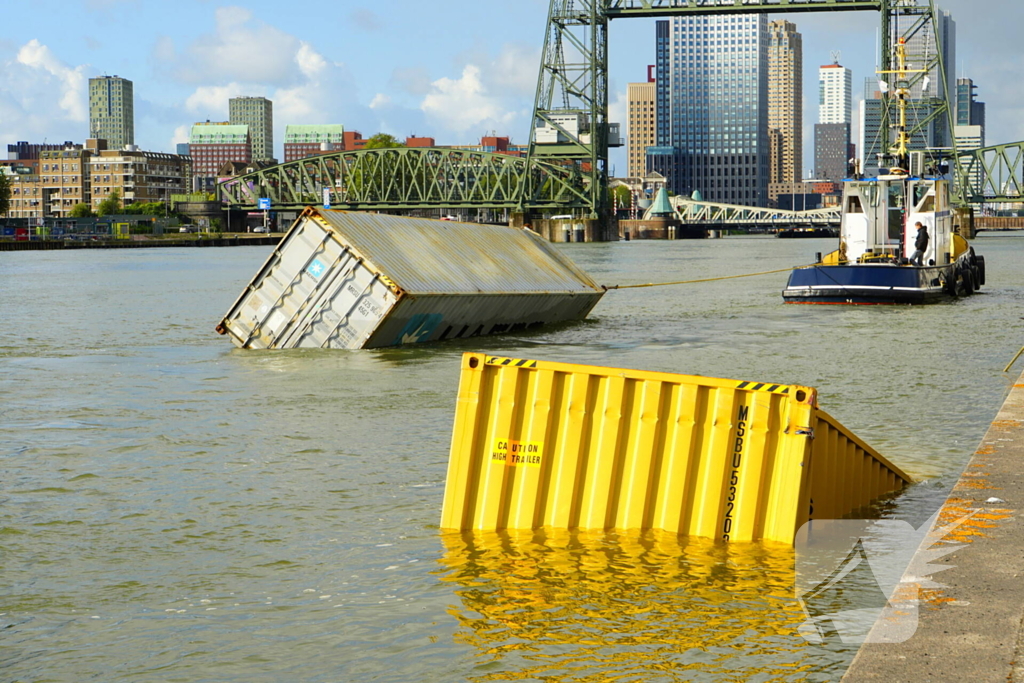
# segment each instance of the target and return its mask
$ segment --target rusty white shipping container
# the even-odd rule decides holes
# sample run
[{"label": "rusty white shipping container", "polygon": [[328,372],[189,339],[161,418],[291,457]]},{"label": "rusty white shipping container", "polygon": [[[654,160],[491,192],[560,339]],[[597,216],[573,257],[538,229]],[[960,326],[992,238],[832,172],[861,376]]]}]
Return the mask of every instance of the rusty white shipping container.
[{"label": "rusty white shipping container", "polygon": [[543,325],[584,319],[606,292],[551,244],[526,229],[325,210],[312,208],[305,210],[216,328],[241,348],[266,349],[315,348],[360,349],[532,330]]}]

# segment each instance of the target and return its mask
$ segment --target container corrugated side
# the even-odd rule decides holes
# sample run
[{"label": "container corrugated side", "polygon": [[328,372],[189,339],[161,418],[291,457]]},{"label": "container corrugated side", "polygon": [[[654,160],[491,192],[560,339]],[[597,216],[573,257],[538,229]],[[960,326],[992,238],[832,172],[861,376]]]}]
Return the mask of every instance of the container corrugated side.
[{"label": "container corrugated side", "polygon": [[556,249],[527,230],[365,214],[306,210],[220,324],[219,330],[230,334],[235,343],[244,348],[368,348],[523,331],[549,324],[584,319],[605,293]]},{"label": "container corrugated side", "polygon": [[834,420],[817,409],[817,393],[811,388],[465,354],[463,362],[441,525],[444,529],[490,531],[506,529],[658,529],[674,533],[733,541],[769,540],[792,544],[799,526],[813,518],[840,517],[905,485],[909,478]]}]

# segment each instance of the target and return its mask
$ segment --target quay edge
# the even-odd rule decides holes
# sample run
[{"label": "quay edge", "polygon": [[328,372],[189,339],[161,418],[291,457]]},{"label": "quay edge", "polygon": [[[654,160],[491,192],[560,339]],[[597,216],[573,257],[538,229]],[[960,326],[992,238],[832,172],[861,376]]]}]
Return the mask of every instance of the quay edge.
[{"label": "quay edge", "polygon": [[277,245],[280,241],[282,235],[238,235],[193,239],[105,240],[40,240],[24,241],[0,240],[0,252],[9,251],[42,251],[76,249],[124,249],[147,248],[200,247],[223,247]]},{"label": "quay edge", "polygon": [[1019,513],[1024,507],[1024,377],[1022,373],[942,509],[935,526],[953,523],[975,509],[978,513],[947,538],[963,545],[947,556],[931,562],[949,568],[934,574],[934,581],[944,586],[936,593],[926,592],[920,605],[916,632],[904,643],[864,643],[841,683],[917,683],[955,681],[1012,683],[1024,681],[1024,518]]}]

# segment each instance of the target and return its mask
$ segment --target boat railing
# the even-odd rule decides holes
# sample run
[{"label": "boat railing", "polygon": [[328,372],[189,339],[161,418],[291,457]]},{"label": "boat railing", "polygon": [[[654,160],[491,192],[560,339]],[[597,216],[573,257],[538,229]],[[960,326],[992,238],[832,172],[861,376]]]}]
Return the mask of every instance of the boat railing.
[{"label": "boat railing", "polygon": [[898,251],[898,247],[888,248],[884,247],[880,248],[876,247],[868,250],[858,258],[858,263],[889,262],[899,257]]}]

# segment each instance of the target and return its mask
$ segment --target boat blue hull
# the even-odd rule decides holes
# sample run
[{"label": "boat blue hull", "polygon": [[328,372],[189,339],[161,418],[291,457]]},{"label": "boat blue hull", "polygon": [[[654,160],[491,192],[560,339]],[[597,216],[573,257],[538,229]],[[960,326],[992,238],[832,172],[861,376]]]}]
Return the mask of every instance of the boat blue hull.
[{"label": "boat blue hull", "polygon": [[820,265],[794,270],[783,294],[786,303],[801,304],[852,304],[871,305],[925,304],[946,300],[957,294],[968,294],[972,292],[956,288],[958,265],[954,264],[942,266],[916,267],[907,265],[875,264],[853,264],[849,265]]}]

